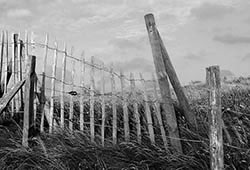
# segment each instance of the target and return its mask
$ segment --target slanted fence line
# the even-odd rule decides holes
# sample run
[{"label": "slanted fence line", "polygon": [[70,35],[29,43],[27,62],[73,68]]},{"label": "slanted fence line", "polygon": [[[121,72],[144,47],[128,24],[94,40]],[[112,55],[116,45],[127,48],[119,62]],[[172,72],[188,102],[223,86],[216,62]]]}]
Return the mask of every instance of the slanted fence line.
[{"label": "slanted fence line", "polygon": [[[9,43],[9,38],[7,32],[2,31],[1,38],[1,46],[0,73],[1,90],[3,97],[0,101],[0,114],[6,109],[10,110],[13,116],[18,112],[24,112],[23,129],[23,146],[28,147],[28,128],[39,123],[41,132],[47,132],[53,134],[57,128],[68,129],[72,132],[79,130],[90,135],[91,141],[100,144],[104,146],[111,143],[115,145],[124,142],[136,141],[141,144],[145,142],[151,142],[152,145],[157,145],[167,150],[171,148],[175,151],[182,153],[181,140],[186,141],[180,136],[173,100],[177,101],[184,113],[185,119],[195,134],[196,120],[191,119],[195,116],[190,114],[190,107],[184,92],[177,77],[159,33],[155,26],[155,22],[152,15],[147,15],[145,18],[156,71],[149,80],[145,80],[145,74],[140,73],[136,79],[134,72],[128,75],[122,69],[118,73],[113,65],[105,66],[104,62],[99,60],[92,56],[89,62],[82,53],[78,59],[72,49],[70,52],[64,43],[63,49],[59,49],[57,42],[54,42],[54,46],[50,46],[48,34],[46,35],[44,43],[38,42],[34,37],[34,32],[30,37],[26,31],[23,42],[20,33],[11,35],[11,43]],[[205,107],[215,116],[212,118],[220,118],[220,93],[216,93],[216,96],[212,95],[211,91],[220,92],[219,75],[217,69],[216,73],[208,73],[207,80],[211,86],[203,89],[208,90],[210,98],[215,97],[217,101]],[[223,152],[221,152],[223,144],[221,139],[222,131],[222,125],[215,127],[217,137],[211,135],[210,143],[214,146],[217,141],[216,149],[220,151],[220,155],[213,154],[214,157],[222,156]],[[211,83],[212,79],[210,74],[214,74],[217,79],[216,85]],[[171,95],[171,85],[176,92],[177,98]],[[218,161],[210,165],[218,164],[221,167],[224,161]],[[37,62],[35,69],[34,60],[43,62]],[[21,89],[25,83],[25,90]],[[212,110],[216,106],[218,110]],[[215,152],[211,148],[211,153]],[[193,140],[193,142],[202,142]],[[218,120],[222,124],[222,120]]]}]

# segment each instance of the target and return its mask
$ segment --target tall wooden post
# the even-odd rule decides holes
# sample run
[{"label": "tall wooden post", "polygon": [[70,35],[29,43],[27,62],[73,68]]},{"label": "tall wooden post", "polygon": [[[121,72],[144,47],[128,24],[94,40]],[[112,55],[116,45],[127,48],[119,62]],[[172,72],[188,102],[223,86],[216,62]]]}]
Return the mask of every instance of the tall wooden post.
[{"label": "tall wooden post", "polygon": [[[69,128],[72,132],[73,130],[73,121],[74,107],[74,103],[73,99],[74,99],[73,95],[70,95],[70,102],[69,117]],[[75,60],[72,60],[72,65],[71,80],[71,91],[74,91],[74,83],[75,67]],[[74,48],[72,46],[71,51],[71,56],[73,56],[73,52]]]},{"label": "tall wooden post", "polygon": [[[1,34],[1,52],[0,67],[0,82],[2,82],[3,68],[3,63],[4,59],[3,61],[4,55],[4,31],[2,31]],[[5,91],[4,90],[2,86],[1,89],[1,93]],[[8,64],[6,61],[6,66]]]},{"label": "tall wooden post", "polygon": [[102,77],[101,82],[102,86],[101,84],[101,101],[102,109],[101,107],[102,117],[101,133],[102,142],[102,146],[104,146],[105,142],[105,121],[106,117],[105,106],[105,95],[104,97],[105,89],[105,82],[104,67],[104,63],[102,63],[102,68],[101,73]]},{"label": "tall wooden post", "polygon": [[112,124],[112,136],[113,144],[117,144],[117,111],[116,102],[116,98],[115,93],[116,95],[115,82],[114,73],[113,69],[113,65],[112,64],[110,69],[111,83],[111,87],[112,103],[112,119],[113,117]]},{"label": "tall wooden post", "polygon": [[[179,132],[177,124],[176,115],[174,111],[173,105],[172,102],[170,89],[166,67],[165,67],[163,58],[162,47],[160,42],[160,38],[156,29],[155,24],[154,18],[152,14],[149,14],[145,16],[146,26],[147,26],[148,34],[152,50],[157,77],[160,89],[161,95],[163,102],[162,109],[163,107],[163,115],[165,119],[167,122],[168,130],[171,144],[177,151],[182,152],[182,149],[180,141],[178,140],[179,136]],[[190,121],[194,123],[194,120],[189,120],[190,115],[188,113],[188,117],[187,121],[190,122]]]},{"label": "tall wooden post", "polygon": [[91,141],[94,142],[95,136],[95,127],[94,112],[94,92],[95,88],[94,73],[94,58],[92,55],[91,60],[91,66],[92,64],[91,68],[90,79],[91,83],[90,90],[90,127]]},{"label": "tall wooden post", "polygon": [[[169,57],[165,47],[162,41],[159,33],[156,27],[155,20],[153,14],[148,14],[146,15],[145,16],[145,21],[151,46],[154,59],[155,67],[156,67],[157,75],[158,79],[161,79],[161,77],[167,77],[167,74],[173,87],[181,107],[184,113],[186,119],[190,127],[195,129],[197,128],[197,124],[195,115],[192,113],[187,99],[185,95],[182,87],[176,73],[174,68]],[[158,64],[160,62],[165,64],[163,66]],[[159,69],[158,67],[164,67]]]},{"label": "tall wooden post", "polygon": [[210,136],[210,152],[211,158],[210,156],[211,169],[216,170],[223,170],[224,168],[223,142],[222,125],[223,125],[221,107],[221,88],[220,71],[219,66],[213,66],[206,69],[207,75],[207,79],[206,77],[208,88],[209,86],[209,103],[210,113],[209,117],[210,123],[210,133],[209,138]]},{"label": "tall wooden post", "polygon": [[32,119],[33,113],[33,108],[34,86],[35,73],[36,57],[34,56],[29,56],[26,65],[26,75],[25,92],[25,103],[24,112],[23,129],[23,133],[22,144],[24,147],[28,147],[28,131],[31,124],[32,126],[33,117]]}]

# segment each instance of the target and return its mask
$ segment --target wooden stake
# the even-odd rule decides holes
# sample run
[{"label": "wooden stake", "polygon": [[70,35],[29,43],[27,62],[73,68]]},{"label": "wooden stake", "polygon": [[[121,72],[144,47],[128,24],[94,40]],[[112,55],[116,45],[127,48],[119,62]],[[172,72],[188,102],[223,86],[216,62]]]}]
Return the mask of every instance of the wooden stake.
[{"label": "wooden stake", "polygon": [[[164,145],[165,149],[168,150],[168,145],[167,141],[166,134],[163,124],[161,113],[160,104],[159,102],[160,100],[157,93],[157,82],[155,78],[154,74],[152,74],[152,77],[154,89],[154,96],[156,100],[155,105],[156,110],[156,114],[159,124],[162,137],[162,138]],[[171,144],[174,145],[174,143]],[[173,140],[172,138],[171,140]]]},{"label": "wooden stake", "polygon": [[[0,67],[0,82],[2,82],[3,69],[3,65],[4,51],[4,33],[2,30],[1,35],[1,52]],[[5,92],[4,91],[3,87],[1,87],[1,93]],[[7,62],[6,65],[8,64]]]},{"label": "wooden stake", "polygon": [[55,42],[54,58],[54,60],[52,68],[52,73],[51,88],[51,92],[50,107],[50,114],[49,129],[49,133],[52,133],[53,127],[53,123],[54,109],[54,105],[55,89],[55,80],[56,76],[57,60],[57,56],[58,58],[57,51],[58,49],[57,42]]},{"label": "wooden stake", "polygon": [[83,131],[84,129],[84,97],[85,91],[84,89],[85,85],[84,81],[85,77],[85,57],[84,52],[82,52],[81,57],[82,57],[81,68],[81,85],[82,89],[80,97],[80,130]]},{"label": "wooden stake", "polygon": [[112,126],[112,134],[113,144],[117,144],[117,115],[116,100],[115,93],[116,95],[115,82],[113,69],[113,65],[111,65],[110,71],[111,75],[110,73],[111,79],[111,86],[112,102],[112,115],[113,119],[112,123],[113,121]]},{"label": "wooden stake", "polygon": [[66,69],[67,63],[66,65],[67,61],[67,47],[65,42],[64,44],[64,54],[62,64],[62,77],[60,97],[60,126],[63,130],[64,128],[64,97],[65,87],[64,82],[65,84]]},{"label": "wooden stake", "polygon": [[45,110],[46,98],[45,94],[45,90],[46,84],[45,85],[46,79],[46,73],[45,73],[47,66],[47,61],[48,47],[48,43],[49,39],[48,38],[48,34],[46,34],[45,43],[45,48],[43,60],[42,77],[42,85],[40,90],[41,92],[41,118],[40,131],[43,132],[44,132],[44,126]]},{"label": "wooden stake", "polygon": [[[21,40],[19,40],[18,47],[18,53],[19,69],[19,80],[20,82],[23,78],[22,74],[23,70],[22,65],[22,59],[23,53],[22,55],[23,47],[23,41]],[[21,88],[20,91],[20,108],[22,109],[24,108],[23,93],[23,88]]]},{"label": "wooden stake", "polygon": [[130,73],[130,80],[132,95],[133,100],[132,100],[133,102],[134,114],[136,122],[137,136],[137,140],[140,145],[141,143],[141,128],[140,119],[140,115],[138,111],[138,104],[136,91],[135,86],[136,88],[135,83],[134,77],[133,73]]},{"label": "wooden stake", "polygon": [[210,118],[209,116],[210,122],[210,136],[209,134],[210,140],[210,152],[211,158],[210,156],[211,169],[216,170],[223,170],[224,168],[224,162],[223,143],[223,139],[222,128],[223,122],[222,122],[221,101],[221,86],[220,71],[219,66],[212,66],[206,69],[207,75],[208,77],[206,78],[207,82],[207,84],[210,90],[209,93],[209,107],[211,108],[210,113]]},{"label": "wooden stake", "polygon": [[[72,132],[73,130],[73,118],[74,106],[73,95],[70,95],[70,109],[69,113],[70,111],[69,116],[69,128]],[[72,65],[71,80],[72,78],[71,86],[71,90],[74,91],[74,82],[75,66],[75,60],[72,60]],[[71,56],[73,56],[73,52],[74,48],[72,46],[71,51]]]},{"label": "wooden stake", "polygon": [[[162,41],[159,33],[155,25],[155,20],[153,14],[149,14],[145,15],[145,20],[149,38],[151,46],[154,59],[154,61],[157,72],[161,72],[162,73],[164,77],[166,72],[169,77],[170,81],[175,91],[177,97],[186,119],[190,127],[195,129],[197,128],[197,124],[195,115],[192,113],[187,99],[185,95],[182,87],[180,83],[174,68],[169,57],[164,45]],[[159,65],[158,63],[164,63],[162,67],[164,66],[165,69],[160,68],[156,68],[160,66]],[[161,76],[157,78],[161,80]]]},{"label": "wooden stake", "polygon": [[91,71],[90,76],[91,80],[90,93],[90,127],[91,141],[94,142],[95,136],[95,126],[94,122],[95,124],[94,119],[94,92],[95,88],[94,75],[94,58],[92,55],[91,60]]},{"label": "wooden stake", "polygon": [[6,52],[6,58],[5,73],[4,88],[5,95],[7,93],[8,81],[8,72],[10,69],[9,70],[10,67],[9,66],[10,62],[8,58],[8,32],[6,31],[5,35],[6,33],[6,48],[5,46]]},{"label": "wooden stake", "polygon": [[29,56],[28,61],[26,67],[26,74],[27,76],[25,86],[25,103],[24,114],[23,129],[23,133],[22,144],[24,147],[28,147],[28,131],[31,124],[32,126],[32,122],[33,108],[34,87],[35,69],[36,61],[36,57],[34,56]]},{"label": "wooden stake", "polygon": [[105,109],[105,99],[104,95],[105,91],[105,79],[104,75],[105,77],[104,72],[104,63],[102,63],[102,69],[101,73],[102,77],[101,82],[102,86],[101,87],[101,96],[102,100],[101,98],[102,102],[101,100],[102,109],[101,107],[102,117],[101,133],[102,142],[102,146],[104,147],[105,141],[105,120],[106,116]]},{"label": "wooden stake", "polygon": [[124,127],[124,133],[125,141],[128,142],[129,142],[129,119],[128,115],[127,100],[125,93],[125,83],[123,71],[121,69],[120,74],[121,87],[122,99],[123,111]]},{"label": "wooden stake", "polygon": [[149,137],[152,144],[155,144],[155,138],[153,126],[152,118],[148,102],[149,102],[147,92],[146,84],[142,74],[140,73],[141,82],[143,87],[143,93],[145,104],[145,112],[147,120],[147,125],[149,133]]}]

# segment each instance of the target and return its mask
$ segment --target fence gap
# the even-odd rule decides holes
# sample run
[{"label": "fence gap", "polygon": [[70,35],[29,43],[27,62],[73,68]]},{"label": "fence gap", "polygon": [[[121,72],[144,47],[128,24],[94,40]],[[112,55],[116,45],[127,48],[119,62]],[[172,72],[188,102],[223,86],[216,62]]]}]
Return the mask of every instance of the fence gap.
[{"label": "fence gap", "polygon": [[80,130],[83,131],[84,129],[84,104],[85,106],[84,102],[85,88],[85,81],[84,83],[85,77],[85,56],[84,52],[82,52],[81,57],[82,57],[81,66],[81,86],[80,101]]},{"label": "fence gap", "polygon": [[133,73],[130,73],[130,83],[132,95],[132,100],[134,112],[134,115],[136,123],[137,136],[137,140],[140,145],[141,143],[141,128],[140,119],[140,115],[138,111],[138,105],[137,101],[138,102],[137,98],[136,89],[134,75]]},{"label": "fence gap", "polygon": [[104,97],[105,89],[105,80],[104,67],[104,63],[102,62],[101,79],[101,107],[102,119],[101,132],[102,144],[103,148],[105,144],[105,120],[106,116],[105,109],[105,95]]},{"label": "fence gap", "polygon": [[91,142],[94,142],[95,136],[95,128],[94,113],[94,92],[95,88],[94,73],[94,58],[92,55],[91,60],[90,81],[91,81],[90,84],[91,82],[90,89],[90,128]]},{"label": "fence gap", "polygon": [[112,120],[113,118],[112,123],[112,138],[113,144],[117,144],[117,113],[116,102],[116,98],[115,94],[116,96],[115,80],[114,76],[113,63],[110,68],[111,85],[111,93],[112,97],[111,95],[112,101]]},{"label": "fence gap", "polygon": [[129,136],[130,138],[129,133],[130,133],[129,130],[129,118],[127,105],[127,101],[125,89],[125,78],[124,74],[122,70],[120,70],[120,74],[121,90],[122,100],[123,114],[124,128],[124,132],[125,142],[129,142]]},{"label": "fence gap", "polygon": [[155,138],[153,126],[152,117],[149,106],[149,103],[147,91],[146,83],[144,79],[142,74],[140,73],[141,82],[143,87],[141,88],[143,88],[143,92],[145,107],[145,111],[147,122],[147,124],[149,135],[150,140],[152,144],[155,144]]},{"label": "fence gap", "polygon": [[55,81],[56,75],[57,61],[57,57],[58,57],[57,53],[58,47],[57,42],[55,42],[54,58],[54,59],[52,67],[52,73],[51,86],[50,107],[50,114],[49,129],[49,133],[52,133],[53,127],[53,123],[54,109],[54,105],[55,89]]},{"label": "fence gap", "polygon": [[26,65],[26,74],[25,91],[25,103],[24,112],[23,127],[23,131],[22,144],[24,147],[28,147],[28,134],[29,128],[32,124],[33,108],[34,87],[35,71],[36,61],[36,57],[34,56],[29,56]]},{"label": "fence gap", "polygon": [[221,86],[220,71],[219,66],[212,66],[206,69],[206,75],[207,85],[209,88],[209,103],[210,113],[209,117],[210,123],[210,132],[209,136],[210,140],[210,161],[211,169],[221,170],[224,169],[224,162],[223,143],[222,125],[223,125],[222,119],[221,104]]}]

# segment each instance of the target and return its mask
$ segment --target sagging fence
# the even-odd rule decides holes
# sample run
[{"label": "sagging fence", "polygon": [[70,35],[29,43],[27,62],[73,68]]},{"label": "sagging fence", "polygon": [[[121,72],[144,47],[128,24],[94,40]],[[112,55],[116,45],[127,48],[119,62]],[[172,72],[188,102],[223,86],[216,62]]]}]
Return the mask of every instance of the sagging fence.
[{"label": "sagging fence", "polygon": [[[109,67],[105,66],[103,62],[97,63],[92,56],[90,62],[85,59],[84,52],[80,58],[74,56],[74,50],[72,47],[69,53],[65,44],[62,51],[56,42],[50,46],[48,34],[44,43],[36,41],[33,34],[29,37],[27,32],[23,41],[20,34],[12,34],[10,44],[7,32],[2,32],[1,37],[1,58],[0,67],[1,93],[2,97],[0,102],[1,104],[0,111],[8,116],[10,112],[12,117],[21,113],[23,116],[23,145],[28,147],[28,130],[30,126],[38,124],[41,132],[47,132],[52,133],[59,128],[67,128],[71,131],[78,130],[89,133],[91,142],[100,142],[103,146],[109,142],[115,144],[123,141],[128,142],[132,140],[141,143],[148,141],[155,145],[163,146],[167,150],[172,146],[177,152],[182,152],[182,147],[175,113],[173,105],[173,96],[171,95],[170,84],[171,83],[189,128],[195,131],[197,128],[197,124],[195,116],[191,111],[187,98],[181,85],[156,27],[153,15],[145,15],[146,25],[154,59],[156,70],[156,76],[152,73],[152,80],[145,80],[143,74],[139,74],[139,78],[135,78],[133,72],[127,77],[122,70],[118,73],[114,70],[113,66]],[[210,67],[207,71],[207,81],[210,103],[208,107],[211,114],[211,119],[216,123],[211,123],[211,165],[215,167],[223,168],[223,150],[220,95],[220,88],[219,67]],[[147,83],[150,83],[151,88],[149,89]],[[21,87],[25,84],[25,88]]]}]

